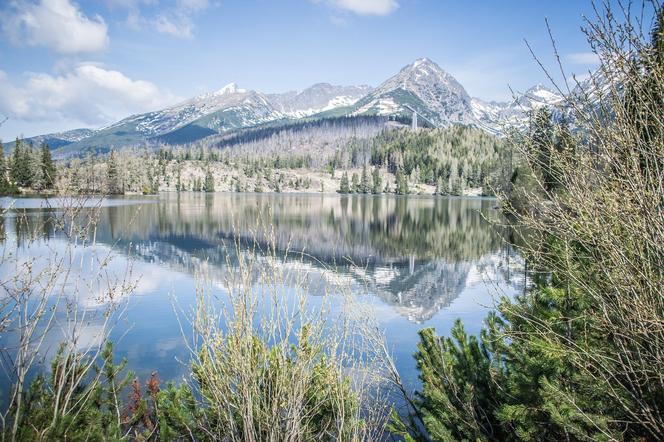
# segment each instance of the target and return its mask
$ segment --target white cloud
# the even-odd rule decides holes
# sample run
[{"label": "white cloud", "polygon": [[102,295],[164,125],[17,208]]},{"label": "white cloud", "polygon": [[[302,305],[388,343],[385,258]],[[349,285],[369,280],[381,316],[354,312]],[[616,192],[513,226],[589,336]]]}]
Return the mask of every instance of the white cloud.
[{"label": "white cloud", "polygon": [[360,15],[387,15],[395,11],[400,6],[396,0],[311,0],[315,3],[320,3],[324,1],[329,5],[335,8],[348,11]]},{"label": "white cloud", "polygon": [[62,74],[54,75],[43,73],[29,73],[23,85],[14,85],[4,72],[0,71],[0,113],[9,115],[13,119],[28,121],[76,121],[90,125],[97,125],[111,122],[133,113],[157,109],[176,101],[176,97],[167,92],[163,92],[151,82],[131,79],[119,71],[110,70],[92,63],[85,63],[74,66]]},{"label": "white cloud", "polygon": [[76,5],[67,0],[41,0],[37,3],[26,1],[13,2],[4,13],[3,22],[4,31],[13,43],[48,47],[58,52],[68,54],[100,51],[108,45],[107,25],[99,15],[90,18],[83,14]]},{"label": "white cloud", "polygon": [[181,16],[170,14],[172,15],[158,15],[152,22],[155,29],[159,32],[171,35],[172,36],[180,38],[191,38],[193,35],[193,25],[191,19],[186,16]]},{"label": "white cloud", "polygon": [[163,8],[158,14],[151,16],[142,14],[138,6],[139,1],[124,0],[129,10],[129,14],[127,19],[127,23],[134,28],[140,28],[146,26],[152,27],[158,32],[168,34],[180,38],[192,38],[194,34],[194,19],[196,15],[208,8],[210,4],[208,0],[177,0],[172,4]]},{"label": "white cloud", "polygon": [[579,53],[571,53],[566,56],[566,59],[575,64],[586,65],[593,65],[599,63],[599,59],[598,55],[592,52],[581,52]]}]

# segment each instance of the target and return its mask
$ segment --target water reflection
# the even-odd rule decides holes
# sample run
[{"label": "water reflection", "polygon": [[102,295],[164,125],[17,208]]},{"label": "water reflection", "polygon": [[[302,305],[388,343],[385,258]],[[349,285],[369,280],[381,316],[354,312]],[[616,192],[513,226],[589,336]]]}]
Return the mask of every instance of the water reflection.
[{"label": "water reflection", "polygon": [[[212,279],[222,280],[230,253],[234,253],[233,238],[239,236],[248,246],[254,240],[265,241],[266,231],[273,232],[277,250],[305,251],[306,255],[301,260],[322,271],[333,270],[369,287],[371,292],[411,321],[420,323],[429,319],[459,296],[468,284],[482,278],[505,284],[513,290],[519,290],[524,280],[511,274],[518,270],[520,261],[504,240],[508,232],[491,225],[486,220],[498,220],[496,201],[491,199],[285,194],[163,194],[157,203],[121,204],[113,203],[102,210],[95,240],[146,261],[192,275],[204,262]],[[17,243],[22,244],[26,235],[35,235],[35,229],[41,229],[44,239],[53,236],[52,215],[46,210],[24,209],[29,217],[11,217]]]},{"label": "water reflection", "polygon": [[[407,382],[416,378],[412,356],[417,340],[417,331],[423,326],[436,326],[444,335],[456,317],[463,317],[471,333],[478,329],[493,295],[500,291],[509,295],[522,290],[524,282],[521,259],[504,241],[510,232],[490,226],[487,220],[499,220],[495,199],[284,194],[162,194],[155,200],[124,198],[105,201],[95,235],[98,246],[118,253],[117,268],[124,269],[128,261],[135,261],[135,274],[142,276],[114,338],[123,339],[116,347],[120,356],[128,356],[131,366],[141,374],[158,369],[165,380],[187,372],[186,364],[177,364],[174,359],[185,360],[187,353],[172,305],[173,296],[184,310],[193,300],[195,274],[202,270],[214,281],[222,281],[230,265],[235,262],[233,238],[239,237],[244,246],[266,241],[266,229],[273,232],[278,252],[303,251],[307,253],[283,261],[282,265],[314,275],[320,284],[311,286],[311,296],[322,295],[326,283],[347,282],[374,307]],[[23,199],[17,205],[18,209],[5,214],[0,226],[7,243],[20,249],[28,237],[39,236],[52,248],[65,241],[55,231],[52,219],[58,208],[43,209],[43,201]],[[28,254],[46,253],[40,248],[31,246]]]}]

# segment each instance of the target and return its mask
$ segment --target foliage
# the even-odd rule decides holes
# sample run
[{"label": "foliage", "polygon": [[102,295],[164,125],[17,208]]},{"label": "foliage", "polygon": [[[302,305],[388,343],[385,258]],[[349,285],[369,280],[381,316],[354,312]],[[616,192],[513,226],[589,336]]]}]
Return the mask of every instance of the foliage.
[{"label": "foliage", "polygon": [[380,173],[380,171],[378,167],[374,167],[373,171],[372,172],[372,184],[371,193],[375,194],[379,194],[383,191],[382,184],[382,179]]},{"label": "foliage", "polygon": [[340,186],[338,192],[343,194],[347,194],[352,192],[350,186],[347,172],[344,171],[341,178],[340,182]]},{"label": "foliage", "polygon": [[398,169],[395,176],[396,182],[396,186],[395,193],[399,195],[405,195],[409,194],[408,180],[407,178],[401,169]]},{"label": "foliage", "polygon": [[396,173],[400,170],[409,177],[416,171],[416,182],[426,183],[435,186],[440,179],[448,181],[459,189],[467,187],[480,187],[486,182],[499,189],[505,188],[512,166],[511,150],[507,144],[495,137],[481,130],[460,126],[453,126],[443,129],[410,131],[406,130],[385,131],[373,140],[371,163],[378,166],[386,166],[391,173]]},{"label": "foliage", "polygon": [[203,190],[206,192],[214,192],[215,190],[214,178],[210,169],[209,164],[206,170],[205,181],[203,185]]},{"label": "foliage", "polygon": [[8,179],[8,171],[7,162],[4,155],[4,149],[0,141],[0,195],[4,195],[18,193],[18,187]]},{"label": "foliage", "polygon": [[[601,60],[598,74],[580,91],[565,98],[579,137],[572,135],[565,120],[552,124],[549,112],[541,111],[535,115],[531,131],[523,136],[514,133],[512,140],[527,162],[513,174],[511,199],[504,202],[525,237],[520,249],[531,264],[534,286],[516,299],[503,299],[496,314],[490,315],[479,339],[466,337],[460,324],[455,325],[451,338],[440,338],[424,330],[416,357],[423,387],[412,403],[410,418],[395,421],[394,429],[409,437],[443,440],[660,440],[664,437],[664,357],[661,350],[664,339],[664,272],[662,266],[664,235],[662,172],[664,168],[664,136],[661,105],[664,95],[664,66],[660,41],[664,15],[660,5],[650,3],[656,22],[650,42],[636,26],[623,26],[609,8],[588,26],[588,38]],[[628,12],[620,20],[633,23]]]}]

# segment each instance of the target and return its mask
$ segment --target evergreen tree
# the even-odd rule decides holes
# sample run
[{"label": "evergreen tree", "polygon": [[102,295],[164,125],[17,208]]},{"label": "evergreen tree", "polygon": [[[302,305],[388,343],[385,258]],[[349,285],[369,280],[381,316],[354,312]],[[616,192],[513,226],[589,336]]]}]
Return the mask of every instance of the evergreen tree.
[{"label": "evergreen tree", "polygon": [[456,196],[463,196],[464,188],[464,181],[462,176],[457,174],[454,178],[450,177],[450,194]]},{"label": "evergreen tree", "polygon": [[409,194],[409,190],[407,177],[401,169],[398,169],[395,177],[396,181],[396,188],[395,193],[399,195],[405,195]]},{"label": "evergreen tree", "polygon": [[372,182],[373,180],[372,192],[373,194],[377,194],[381,193],[382,189],[382,177],[381,179],[380,171],[377,166],[373,168],[372,175]]},{"label": "evergreen tree", "polygon": [[4,148],[1,141],[0,144],[0,195],[15,193],[17,189],[10,183],[7,174],[7,163],[5,159],[4,152]]},{"label": "evergreen tree", "polygon": [[209,165],[208,166],[206,172],[204,184],[204,191],[207,192],[215,192],[215,189],[214,178],[211,172]]},{"label": "evergreen tree", "polygon": [[107,163],[106,181],[106,185],[108,193],[112,195],[115,194],[120,194],[124,193],[122,181],[120,175],[117,153],[113,149],[109,155]]},{"label": "evergreen tree", "polygon": [[338,192],[339,193],[346,194],[351,193],[350,185],[349,184],[348,175],[346,171],[344,171],[341,178],[340,182],[340,186]]},{"label": "evergreen tree", "polygon": [[434,193],[435,195],[444,196],[449,194],[449,190],[448,181],[442,177],[438,177],[436,188]]},{"label": "evergreen tree", "polygon": [[351,187],[352,193],[359,193],[360,191],[360,186],[359,179],[357,173],[354,172],[352,176],[352,182]]},{"label": "evergreen tree", "polygon": [[30,156],[26,159],[28,160],[29,177],[29,181],[27,184],[33,189],[38,191],[45,188],[45,182],[44,169],[42,163],[42,155],[40,150],[33,149],[29,149],[26,153]]},{"label": "evergreen tree", "polygon": [[15,147],[12,154],[11,163],[11,179],[18,187],[30,187],[30,158],[31,150],[29,146],[24,143],[22,139],[16,138]]},{"label": "evergreen tree", "polygon": [[551,150],[554,144],[554,133],[551,111],[546,107],[542,107],[536,110],[531,122],[530,133],[530,144],[529,148],[534,152],[537,163],[533,165],[534,169],[538,171],[542,176],[545,188],[550,191],[554,189],[556,185],[556,180],[552,173],[552,159]]},{"label": "evergreen tree", "polygon": [[361,179],[360,184],[360,192],[366,194],[370,192],[371,188],[369,182],[369,178],[367,169],[366,165],[364,165],[362,171]]},{"label": "evergreen tree", "polygon": [[51,153],[49,147],[46,143],[42,143],[41,148],[41,160],[42,172],[44,183],[44,187],[47,189],[51,189],[55,186],[57,170],[52,158]]}]

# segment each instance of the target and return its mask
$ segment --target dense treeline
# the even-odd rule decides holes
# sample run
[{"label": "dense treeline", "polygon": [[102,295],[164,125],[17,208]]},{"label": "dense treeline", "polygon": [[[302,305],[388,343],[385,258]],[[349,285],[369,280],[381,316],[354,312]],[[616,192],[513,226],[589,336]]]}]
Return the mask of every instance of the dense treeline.
[{"label": "dense treeline", "polygon": [[444,129],[409,131],[385,131],[373,140],[370,163],[379,167],[386,167],[392,173],[396,174],[402,172],[413,182],[419,182],[437,186],[437,193],[460,195],[464,188],[475,187],[493,188],[499,190],[503,189],[511,173],[513,159],[511,151],[503,141],[481,130],[464,126],[456,125]]},{"label": "dense treeline", "polygon": [[412,407],[410,417],[395,422],[395,430],[410,440],[556,440],[655,441],[664,439],[664,308],[664,230],[662,174],[664,167],[663,107],[664,97],[664,9],[656,3],[648,3],[655,18],[650,40],[630,15],[618,18],[609,10],[588,26],[589,41],[600,57],[601,64],[586,91],[566,101],[582,138],[571,137],[565,123],[552,125],[550,113],[544,110],[535,115],[528,134],[514,134],[510,141],[519,147],[526,160],[503,202],[523,233],[522,251],[532,268],[533,288],[515,299],[502,299],[496,312],[489,315],[480,336],[467,336],[462,323],[456,322],[449,337],[438,337],[432,328],[421,331],[416,358],[423,386],[415,398],[407,398]]},{"label": "dense treeline", "polygon": [[479,189],[486,195],[505,188],[509,182],[513,159],[504,142],[477,129],[459,126],[442,129],[420,129],[414,132],[402,127],[386,127],[376,124],[377,119],[358,119],[353,127],[338,121],[313,124],[294,131],[282,130],[266,139],[221,149],[202,143],[177,147],[163,146],[156,151],[148,149],[125,149],[111,152],[105,156],[89,156],[82,159],[74,158],[64,164],[62,189],[76,189],[80,192],[139,193],[154,193],[160,190],[181,191],[201,191],[224,190],[250,192],[293,190],[337,191],[341,193],[426,193],[440,195],[463,195],[468,189]]},{"label": "dense treeline", "polygon": [[57,178],[57,170],[48,145],[42,144],[39,148],[35,148],[19,139],[17,139],[13,150],[10,156],[6,158],[4,155],[4,149],[0,142],[0,194],[11,194],[18,193],[21,188],[30,189],[36,191],[41,191],[53,189]]}]

